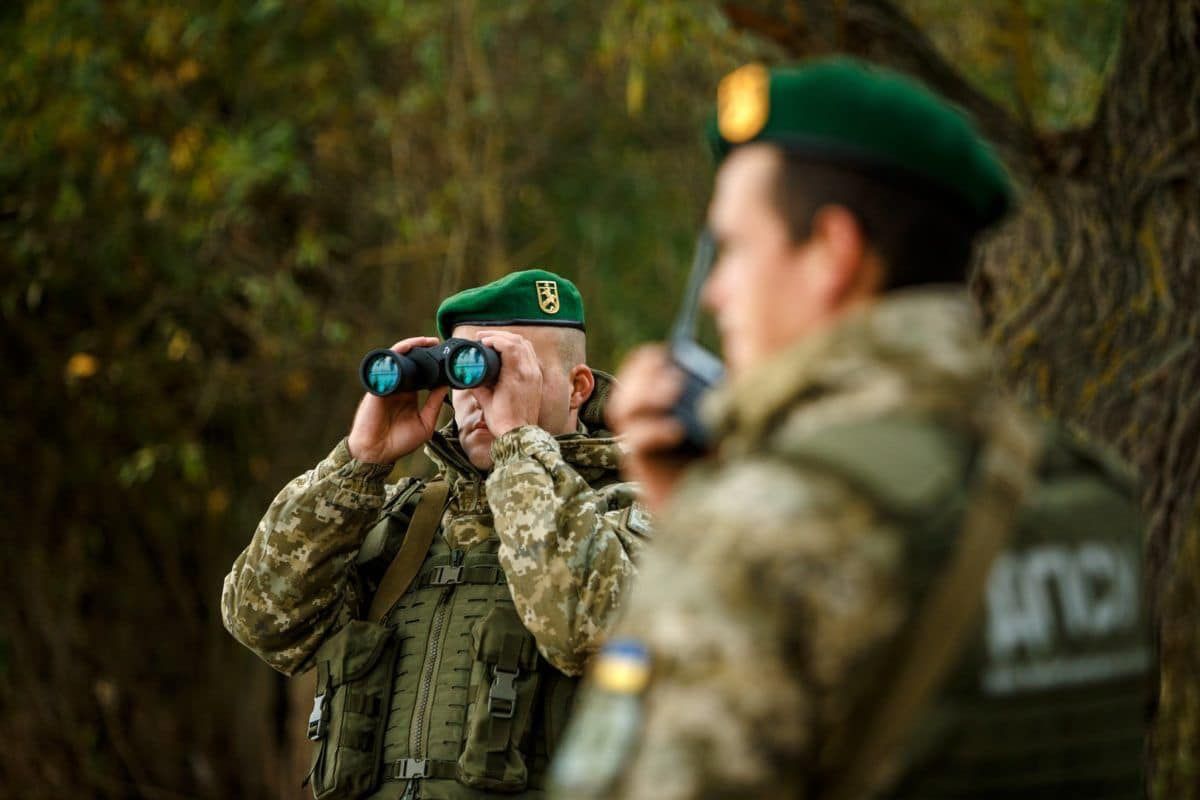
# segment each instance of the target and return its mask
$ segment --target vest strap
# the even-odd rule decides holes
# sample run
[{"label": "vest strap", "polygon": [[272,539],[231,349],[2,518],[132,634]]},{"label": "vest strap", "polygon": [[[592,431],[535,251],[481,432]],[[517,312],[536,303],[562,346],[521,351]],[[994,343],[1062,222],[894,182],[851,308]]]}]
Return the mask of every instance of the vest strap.
[{"label": "vest strap", "polygon": [[448,499],[449,483],[442,479],[435,479],[427,483],[418,502],[400,548],[381,580],[370,606],[367,619],[379,622],[405,593],[417,575],[439,527]]},{"label": "vest strap", "polygon": [[341,741],[341,746],[361,752],[372,753],[375,747],[376,738],[372,732],[359,732],[355,734],[345,734]]},{"label": "vest strap", "polygon": [[457,762],[452,760],[417,759],[405,758],[384,765],[382,780],[389,782],[407,781],[422,778],[445,779],[455,779],[457,775]]},{"label": "vest strap", "polygon": [[902,647],[891,684],[869,715],[857,745],[847,748],[850,756],[840,776],[834,778],[821,800],[848,800],[880,794],[898,777],[905,739],[930,696],[959,656],[979,610],[989,569],[1016,526],[1019,508],[1033,479],[1044,445],[1041,429],[1008,400],[999,400],[987,430],[988,438],[981,456],[981,468],[965,509],[960,536],[944,572],[932,587],[913,619],[907,644]]},{"label": "vest strap", "polygon": [[389,530],[389,522],[395,522],[406,526],[410,523],[415,504],[410,502],[414,496],[418,496],[424,487],[420,480],[413,480],[409,486],[399,492],[383,509],[384,518],[373,526],[363,541],[355,560],[356,564],[363,565],[380,557],[386,548]]},{"label": "vest strap", "polygon": [[381,710],[382,705],[380,697],[378,695],[353,692],[348,692],[344,704],[345,710],[370,716],[378,716]]},{"label": "vest strap", "polygon": [[502,569],[496,566],[460,566],[444,565],[431,568],[421,575],[418,586],[422,587],[467,584],[490,585],[506,583],[506,576]]},{"label": "vest strap", "polygon": [[507,671],[498,666],[495,670],[494,678],[490,688],[488,698],[489,714],[495,718],[510,719],[514,714],[517,696],[514,682],[519,675],[519,670],[515,668],[511,671]]},{"label": "vest strap", "polygon": [[323,659],[317,663],[317,673],[316,692],[313,706],[308,720],[307,733],[308,738],[313,741],[319,741],[327,734],[329,715],[328,701],[330,677],[329,662]]}]

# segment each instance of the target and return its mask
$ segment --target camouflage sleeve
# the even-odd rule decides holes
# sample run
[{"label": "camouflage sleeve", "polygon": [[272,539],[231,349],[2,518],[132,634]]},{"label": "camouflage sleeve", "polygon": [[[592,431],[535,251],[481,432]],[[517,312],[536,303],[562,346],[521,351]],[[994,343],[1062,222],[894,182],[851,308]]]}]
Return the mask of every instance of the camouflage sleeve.
[{"label": "camouflage sleeve", "polygon": [[388,492],[383,481],[392,466],[363,463],[351,458],[345,439],[313,469],[293,480],[279,493],[260,522],[248,547],[238,556],[224,582],[221,607],[224,624],[233,636],[274,668],[289,675],[304,671],[323,639],[347,621],[347,596],[353,592],[352,561],[370,524],[375,520]]},{"label": "camouflage sleeve", "polygon": [[635,568],[634,559],[648,535],[648,516],[635,501],[634,487],[626,482],[595,491],[563,458],[554,437],[538,427],[525,426],[502,435],[493,445],[494,469],[487,482],[487,493],[500,543],[499,558],[506,573],[516,608],[545,658],[564,673],[577,676],[613,622]]},{"label": "camouflage sleeve", "polygon": [[[639,639],[647,645],[653,660],[653,680],[645,692],[642,738],[630,757],[616,797],[692,798],[714,796],[749,798],[793,796],[822,769],[822,730],[845,714],[867,687],[872,657],[881,653],[903,620],[906,602],[901,583],[902,537],[876,515],[871,505],[837,479],[789,465],[762,460],[742,462],[689,481],[665,516],[662,534],[647,552],[625,616],[614,635]],[[586,715],[575,724],[588,725]]]}]

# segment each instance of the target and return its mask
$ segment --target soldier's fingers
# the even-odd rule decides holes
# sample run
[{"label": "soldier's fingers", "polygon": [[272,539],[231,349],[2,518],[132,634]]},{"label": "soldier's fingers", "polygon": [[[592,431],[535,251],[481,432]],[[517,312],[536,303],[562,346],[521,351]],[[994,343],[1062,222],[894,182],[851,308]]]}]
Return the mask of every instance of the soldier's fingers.
[{"label": "soldier's fingers", "polygon": [[428,347],[438,344],[438,339],[434,337],[423,336],[403,339],[395,343],[390,349],[400,354],[404,354],[417,347]]},{"label": "soldier's fingers", "polygon": [[663,365],[654,372],[637,375],[627,382],[617,384],[609,403],[607,417],[617,426],[627,420],[645,415],[660,416],[667,413],[674,407],[683,391],[684,377],[681,371],[669,363]]},{"label": "soldier's fingers", "polygon": [[426,430],[430,430],[436,425],[437,419],[441,409],[442,404],[449,391],[449,386],[441,386],[431,390],[425,401],[424,405],[420,412],[420,416],[422,423]]},{"label": "soldier's fingers", "polygon": [[531,342],[523,337],[509,332],[488,332],[481,335],[478,341],[483,344],[494,349],[501,355],[502,366],[501,376],[507,371],[509,375],[525,376],[533,372],[541,373],[535,350]]},{"label": "soldier's fingers", "polygon": [[500,331],[489,331],[481,334],[478,341],[502,353],[518,353],[533,355],[535,351],[530,341],[524,337],[510,332]]},{"label": "soldier's fingers", "polygon": [[618,383],[623,382],[627,379],[636,379],[642,376],[655,374],[662,371],[665,367],[671,363],[666,347],[658,343],[640,345],[626,357],[618,371]]},{"label": "soldier's fingers", "polygon": [[525,337],[517,333],[511,331],[497,330],[485,330],[480,331],[478,335],[480,341],[487,337],[516,341],[527,341]]},{"label": "soldier's fingers", "polygon": [[676,404],[683,391],[684,381],[682,373],[672,371],[656,376],[653,380],[642,385],[638,393],[626,397],[623,405],[618,408],[623,416],[633,417],[647,415],[657,416],[668,413]]},{"label": "soldier's fingers", "polygon": [[633,454],[655,454],[673,450],[682,443],[685,433],[683,425],[677,420],[671,417],[660,417],[655,419],[642,419],[628,426],[622,433],[626,445]]},{"label": "soldier's fingers", "polygon": [[677,367],[671,362],[665,347],[658,345],[647,345],[635,349],[623,362],[618,372],[614,395],[618,393],[624,394],[627,398],[637,396],[647,386],[655,384],[665,375],[679,372]]}]

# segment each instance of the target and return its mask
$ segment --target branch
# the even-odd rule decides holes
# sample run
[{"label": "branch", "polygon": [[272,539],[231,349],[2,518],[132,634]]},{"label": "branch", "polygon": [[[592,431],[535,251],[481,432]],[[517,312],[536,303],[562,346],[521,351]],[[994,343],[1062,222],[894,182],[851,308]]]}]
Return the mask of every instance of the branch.
[{"label": "branch", "polygon": [[976,89],[938,53],[930,39],[906,16],[887,0],[786,0],[769,11],[741,2],[727,2],[722,9],[734,27],[756,34],[777,44],[793,57],[806,57],[837,52],[846,53],[888,66],[918,79],[968,111],[1011,169],[1020,176],[1029,177],[1036,169],[1037,146],[1033,132],[1006,110]]}]

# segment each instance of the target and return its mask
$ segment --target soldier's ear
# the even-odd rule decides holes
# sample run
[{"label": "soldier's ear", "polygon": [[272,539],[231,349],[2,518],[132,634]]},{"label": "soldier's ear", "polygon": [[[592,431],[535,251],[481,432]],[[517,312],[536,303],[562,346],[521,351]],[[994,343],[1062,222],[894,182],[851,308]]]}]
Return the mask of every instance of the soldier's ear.
[{"label": "soldier's ear", "polygon": [[591,396],[595,386],[595,377],[591,369],[582,363],[570,369],[569,376],[571,392],[569,409],[574,410],[581,408]]},{"label": "soldier's ear", "polygon": [[811,242],[821,253],[819,275],[811,276],[820,282],[829,305],[836,307],[849,300],[856,299],[865,289],[872,292],[878,276],[873,273],[878,267],[862,224],[855,214],[843,206],[832,204],[821,207],[813,216]]}]

